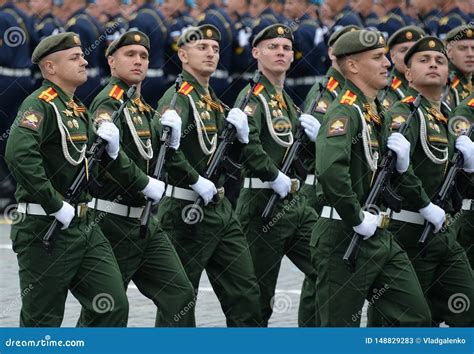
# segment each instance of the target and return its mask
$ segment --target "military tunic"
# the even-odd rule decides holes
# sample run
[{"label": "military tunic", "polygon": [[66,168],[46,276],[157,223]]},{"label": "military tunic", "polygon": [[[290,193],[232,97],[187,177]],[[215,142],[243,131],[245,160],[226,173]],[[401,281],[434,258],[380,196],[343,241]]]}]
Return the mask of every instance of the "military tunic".
[{"label": "military tunic", "polygon": [[[86,190],[77,198],[80,205],[76,207],[76,215],[67,229],[59,231],[55,236],[51,255],[46,255],[41,239],[55,217],[46,215],[57,211],[61,208],[64,196],[75,176],[86,165],[85,151],[94,139],[93,125],[88,113],[82,103],[68,96],[61,88],[46,79],[41,88],[32,93],[22,104],[8,140],[7,149],[5,157],[10,169],[18,184],[16,195],[20,213],[19,220],[11,227],[11,240],[19,263],[20,288],[22,292],[30,286],[35,290],[22,297],[22,306],[20,317],[20,326],[61,326],[68,289],[81,302],[83,313],[78,326],[125,326],[128,318],[128,304],[118,266],[109,243],[94,220],[93,214],[84,204],[91,200],[90,196]],[[116,175],[121,176],[122,158],[121,154],[112,162],[105,155],[102,162]],[[98,301],[104,301],[104,294],[108,294],[109,311],[97,311]],[[36,206],[30,203],[39,204],[45,215],[36,215],[27,212]],[[90,179],[95,171],[89,171]]]},{"label": "military tunic", "polygon": [[382,103],[385,109],[389,109],[393,104],[402,99],[405,98],[405,94],[408,89],[409,85],[407,79],[406,81],[405,75],[400,73],[395,67],[392,74],[392,80],[390,88],[388,91],[386,96]]},{"label": "military tunic", "polygon": [[[260,326],[259,290],[248,246],[237,218],[228,199],[219,193],[219,201],[213,201],[193,214],[188,214],[192,203],[198,198],[197,193],[190,189],[190,185],[195,184],[199,176],[204,174],[209,159],[217,146],[217,134],[223,129],[225,109],[210,88],[208,92],[190,73],[183,71],[183,83],[180,89],[175,109],[182,119],[182,137],[179,149],[167,163],[166,168],[168,175],[167,197],[161,202],[158,214],[163,228],[169,235],[197,295],[201,274],[205,268],[226,317],[228,326]],[[157,118],[168,108],[175,89],[173,85],[159,101]],[[215,186],[220,187],[223,178]],[[233,143],[238,150],[239,142]]]},{"label": "military tunic", "polygon": [[[474,318],[474,309],[459,314],[449,310],[450,304],[448,300],[453,294],[462,293],[472,302],[474,298],[474,283],[471,270],[464,250],[456,240],[454,228],[449,226],[442,228],[441,232],[430,236],[425,257],[421,257],[418,242],[424,227],[424,218],[417,211],[428,205],[438,191],[444,178],[448,160],[454,152],[455,135],[450,133],[447,124],[447,119],[432,102],[423,97],[416,117],[411,122],[406,137],[411,143],[411,159],[409,169],[398,181],[394,181],[393,186],[398,194],[404,198],[402,205],[402,214],[392,213],[389,230],[394,234],[398,242],[408,254],[417,273],[418,279],[430,306],[434,323],[443,321],[452,326],[471,326]],[[392,130],[397,130],[400,124],[404,122],[410,111],[408,103],[414,100],[418,92],[410,87],[405,99],[394,105],[390,111]],[[449,213],[452,209],[449,203],[444,209]],[[410,215],[411,222],[407,222],[406,218],[401,214]]]},{"label": "military tunic", "polygon": [[[474,192],[474,185],[470,184],[465,184],[461,191],[463,199],[464,198],[463,202],[462,213],[459,218],[456,218],[456,222],[458,226],[457,231],[457,238],[459,242],[465,249],[469,259],[472,269],[474,269]],[[461,124],[466,121],[463,119],[457,119],[454,117],[463,117],[469,120],[470,124],[474,124],[474,93],[473,93],[458,105],[451,115],[451,120],[456,119]],[[467,125],[463,127],[467,130]]]},{"label": "military tunic", "polygon": [[[301,296],[298,321],[300,326],[314,326],[315,306],[315,299],[312,297],[316,276],[310,262],[309,239],[312,227],[318,215],[306,204],[305,197],[300,193],[291,194],[287,199],[277,201],[271,220],[262,220],[261,215],[273,191],[267,182],[275,180],[284,157],[293,140],[293,135],[296,131],[298,114],[293,102],[284,90],[280,95],[266,77],[262,75],[245,110],[248,116],[250,131],[248,144],[243,147],[242,156],[244,163],[244,187],[239,197],[236,210],[249,244],[261,293],[260,302],[263,318],[263,324],[267,325],[271,316],[276,284],[282,258],[286,255],[306,276]],[[248,87],[241,91],[239,98],[247,93]],[[294,172],[290,170],[290,177],[297,177]]]},{"label": "military tunic", "polygon": [[[91,193],[97,200],[93,207],[101,229],[111,244],[121,271],[125,289],[133,279],[140,292],[155,302],[158,309],[155,325],[160,327],[167,326],[195,326],[192,305],[194,292],[178,257],[167,235],[158,224],[157,220],[152,215],[148,235],[143,240],[139,235],[141,213],[146,202],[141,190],[148,184],[147,174],[151,174],[152,163],[158,154],[159,138],[156,127],[152,122],[154,111],[138,97],[129,102],[117,124],[121,137],[121,147],[126,157],[127,162],[123,167],[131,176],[133,184],[124,184],[107,170],[102,169],[98,181],[99,187]],[[92,102],[91,111],[96,124],[109,119],[119,107],[124,97],[125,92],[129,89],[128,85],[116,77],[112,77],[108,84]],[[117,214],[119,207],[130,211],[129,215]],[[178,316],[185,306],[192,309],[186,311],[186,316]],[[173,150],[169,148],[168,155],[172,154]],[[139,211],[133,216],[130,212]]]},{"label": "military tunic", "polygon": [[[397,326],[427,326],[430,322],[430,313],[414,271],[406,254],[398,245],[391,233],[382,224],[374,235],[362,242],[355,272],[351,273],[342,259],[354,232],[353,228],[362,222],[362,206],[369,192],[378,162],[385,150],[387,135],[387,128],[382,115],[382,107],[376,100],[372,105],[361,91],[350,81],[346,80],[345,86],[334,103],[329,108],[316,141],[316,170],[318,181],[321,186],[326,204],[313,230],[311,241],[312,261],[318,275],[316,290],[319,315],[322,326],[360,326],[360,311],[366,299],[381,312],[388,323]],[[383,206],[377,205],[368,209],[384,210]],[[382,292],[384,296],[375,296]]]},{"label": "military tunic", "polygon": [[450,107],[453,110],[465,99],[473,92],[473,85],[469,77],[466,77],[458,68],[451,64],[450,66],[452,70],[450,75],[452,75],[452,79],[451,84],[448,95],[446,98],[446,102]]}]

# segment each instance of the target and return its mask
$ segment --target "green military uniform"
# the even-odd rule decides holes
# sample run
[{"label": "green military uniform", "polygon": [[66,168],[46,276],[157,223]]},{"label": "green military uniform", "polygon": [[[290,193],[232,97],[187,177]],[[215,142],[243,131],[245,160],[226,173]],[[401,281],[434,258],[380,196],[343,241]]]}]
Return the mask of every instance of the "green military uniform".
[{"label": "green military uniform", "polygon": [[[474,188],[472,184],[466,184],[460,188],[462,188],[461,192],[464,199],[463,200],[462,211],[459,217],[456,218],[458,241],[465,249],[471,264],[471,268],[474,269],[474,192]],[[458,119],[453,117],[463,117],[469,120],[470,124],[474,124],[474,92],[470,96],[460,103],[452,113],[451,119],[456,119],[461,124],[466,121],[463,119]],[[467,123],[464,128],[467,129]]]},{"label": "green military uniform", "polygon": [[[228,326],[260,326],[261,322],[260,310],[258,305],[259,291],[248,246],[230,202],[221,192],[215,196],[217,200],[210,203],[192,215],[188,215],[191,205],[199,196],[189,186],[196,183],[199,177],[204,175],[208,160],[217,147],[217,134],[223,129],[225,114],[224,106],[215,95],[212,89],[206,90],[189,72],[183,71],[183,83],[179,91],[175,109],[182,119],[182,135],[180,148],[171,160],[167,161],[168,183],[166,196],[161,203],[158,214],[163,229],[169,234],[189,278],[197,294],[201,272],[205,269],[226,317]],[[218,41],[217,30],[213,25],[199,26],[195,36],[187,34],[188,38],[200,39],[202,35]],[[158,112],[163,113],[168,107],[175,90],[172,86],[159,101]],[[240,143],[236,141],[234,148],[238,148]],[[185,221],[187,215],[190,219]]]},{"label": "green military uniform", "polygon": [[[87,210],[87,203],[91,198],[86,190],[79,197],[75,216],[67,229],[59,231],[55,236],[51,255],[46,254],[42,244],[42,237],[55,217],[48,216],[62,208],[64,195],[79,171],[86,166],[85,152],[95,137],[92,122],[86,109],[77,99],[68,95],[56,84],[46,79],[40,88],[27,97],[21,106],[8,140],[5,159],[18,184],[16,194],[20,216],[19,222],[12,225],[11,234],[13,249],[17,254],[19,268],[20,288],[23,295],[20,317],[20,326],[61,326],[68,289],[81,303],[84,312],[78,326],[125,326],[128,318],[128,304],[118,266],[109,243],[99,228],[94,222],[93,213]],[[79,37],[71,32],[44,38],[33,54],[32,62],[36,63],[45,56],[54,52],[80,46]],[[113,161],[106,155],[102,162],[113,174],[121,175],[122,161],[120,157]]]},{"label": "green military uniform", "polygon": [[[376,100],[371,102],[356,85],[346,78],[346,83],[337,101],[333,103],[327,112],[316,141],[316,171],[319,184],[322,188],[325,204],[319,219],[314,228],[311,240],[312,261],[318,275],[316,290],[319,316],[322,326],[360,326],[360,312],[366,298],[372,307],[376,307],[393,326],[421,326],[428,325],[430,321],[430,313],[414,271],[407,256],[386,228],[386,223],[380,222],[376,234],[362,242],[355,272],[351,273],[342,259],[354,232],[353,227],[362,223],[362,205],[370,190],[379,159],[386,149],[387,128],[383,118],[383,106]],[[336,44],[335,53],[337,57],[384,47],[383,37],[371,46],[364,46],[360,41],[365,32],[358,31],[344,34]],[[384,206],[376,206],[382,210]]]},{"label": "green military uniform", "polygon": [[[409,86],[404,74],[400,73],[394,66],[391,76],[391,84],[384,99],[383,99],[382,103],[387,110],[396,102],[404,98],[405,98],[406,92]],[[387,43],[389,51],[396,45],[409,42],[415,42],[424,36],[425,34],[423,30],[415,26],[405,26],[394,33],[389,39]]]},{"label": "green military uniform", "polygon": [[[453,110],[465,99],[473,92],[473,73],[466,74],[461,72],[454,64],[450,63],[450,71],[451,83],[448,95],[446,98],[446,102],[450,107]],[[474,26],[464,25],[455,28],[449,32],[446,37],[447,46],[454,45],[457,41],[464,40],[470,40],[474,41]]]},{"label": "green military uniform", "polygon": [[[285,254],[306,276],[301,293],[298,321],[300,326],[315,326],[315,306],[314,289],[316,276],[310,263],[309,238],[312,226],[318,216],[307,204],[305,197],[294,189],[286,199],[277,201],[271,220],[262,220],[261,215],[269,199],[273,193],[269,181],[273,181],[277,178],[281,164],[285,154],[292,144],[298,121],[298,110],[289,96],[284,90],[279,92],[262,73],[261,79],[255,87],[245,111],[248,117],[250,131],[248,144],[243,147],[242,156],[244,163],[244,187],[238,199],[236,210],[249,244],[261,292],[260,303],[265,327],[271,317],[276,285],[282,258]],[[262,40],[280,37],[289,39],[293,42],[291,28],[278,24],[267,27],[256,36],[253,43],[254,47]],[[246,94],[250,87],[246,87],[239,93],[238,101]],[[290,171],[289,176],[303,178],[296,175],[295,171]],[[308,147],[314,143],[308,141]]]},{"label": "green military uniform", "polygon": [[[155,326],[194,326],[194,290],[168,237],[159,225],[156,219],[152,217],[147,237],[143,238],[139,237],[140,220],[146,201],[143,194],[136,191],[143,190],[148,183],[148,176],[153,160],[156,156],[160,145],[158,132],[152,122],[154,110],[143,101],[141,97],[135,97],[126,107],[116,123],[121,135],[121,147],[127,158],[127,163],[125,167],[135,182],[131,185],[122,184],[119,178],[102,169],[98,183],[102,186],[92,193],[95,198],[91,206],[96,210],[96,218],[102,230],[111,244],[121,271],[125,289],[132,279],[140,292],[152,300],[158,308]],[[113,76],[107,85],[93,101],[90,108],[96,124],[109,119],[119,107],[129,86],[119,78]],[[118,48],[132,44],[140,44],[149,50],[148,37],[139,31],[128,31],[112,44],[113,50],[109,47],[108,54],[111,55]],[[186,307],[185,316],[179,313]],[[172,154],[174,150],[170,149],[168,153]]]},{"label": "green military uniform", "polygon": [[[447,163],[454,151],[455,135],[448,133],[447,120],[436,105],[423,97],[416,119],[412,120],[406,138],[411,142],[411,165],[408,171],[398,183],[393,183],[396,192],[404,198],[401,213],[392,213],[390,226],[389,230],[394,234],[398,242],[408,254],[417,273],[418,279],[432,310],[433,321],[440,321],[445,320],[449,325],[466,326],[472,325],[473,311],[455,314],[449,308],[450,304],[448,299],[458,293],[464,294],[472,302],[474,298],[474,285],[471,270],[464,250],[456,240],[456,236],[451,227],[444,228],[429,239],[426,257],[420,256],[418,240],[423,230],[425,221],[418,210],[428,205],[437,192],[443,180],[446,169]],[[396,130],[406,118],[410,111],[408,103],[419,93],[411,87],[406,98],[392,107],[390,114],[392,121],[392,129]],[[442,303],[443,307],[433,306],[438,303]],[[445,211],[451,211],[449,205]]]}]

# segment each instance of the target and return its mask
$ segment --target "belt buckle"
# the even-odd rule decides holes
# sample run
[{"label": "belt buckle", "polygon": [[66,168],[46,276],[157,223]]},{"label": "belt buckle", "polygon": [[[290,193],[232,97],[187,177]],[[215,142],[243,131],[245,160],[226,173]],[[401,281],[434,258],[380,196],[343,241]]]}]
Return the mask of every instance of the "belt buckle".
[{"label": "belt buckle", "polygon": [[220,202],[224,199],[225,195],[225,189],[224,187],[221,187],[217,188],[217,193],[213,196],[213,200],[211,201],[216,204]]},{"label": "belt buckle", "polygon": [[388,213],[384,213],[383,212],[382,217],[379,228],[384,229],[388,227],[390,221],[390,217]]},{"label": "belt buckle", "polygon": [[291,183],[290,194],[293,194],[299,191],[300,187],[300,183],[299,179],[291,179]]},{"label": "belt buckle", "polygon": [[78,217],[82,218],[85,217],[88,209],[88,207],[87,203],[79,203],[77,206],[78,210],[79,209],[78,213]]}]

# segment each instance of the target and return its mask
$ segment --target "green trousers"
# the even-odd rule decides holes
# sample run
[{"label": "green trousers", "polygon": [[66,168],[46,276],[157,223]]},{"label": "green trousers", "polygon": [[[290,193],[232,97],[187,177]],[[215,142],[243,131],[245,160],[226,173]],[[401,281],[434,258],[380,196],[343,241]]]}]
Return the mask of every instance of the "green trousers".
[{"label": "green trousers", "polygon": [[419,225],[397,221],[391,221],[389,229],[393,232],[398,242],[407,253],[417,274],[421,287],[430,306],[433,320],[432,326],[444,322],[451,326],[474,326],[474,284],[473,273],[465,252],[461,245],[457,242],[455,233],[456,227],[447,227],[444,231],[431,236],[428,241],[426,256],[422,257],[418,244],[418,240],[423,230],[423,225]]},{"label": "green trousers", "polygon": [[273,191],[262,189],[243,189],[240,195],[236,210],[249,245],[260,289],[260,303],[263,319],[263,325],[267,325],[272,313],[276,285],[282,259],[286,255],[305,275],[305,280],[302,286],[298,316],[298,326],[314,326],[316,313],[314,290],[316,283],[316,274],[311,263],[309,242],[312,228],[317,219],[317,214],[313,209],[307,206],[305,197],[299,194],[277,203],[272,217],[266,221],[260,217]]},{"label": "green trousers", "polygon": [[241,227],[232,209],[231,204],[226,198],[216,204],[211,203],[199,210],[197,218],[188,223],[184,222],[187,210],[189,210],[190,202],[172,198],[164,198],[159,207],[158,213],[160,222],[163,228],[168,234],[178,254],[197,295],[201,274],[205,268],[211,284],[219,300],[229,327],[242,326],[250,326],[255,327],[261,325],[261,315],[259,305],[259,290],[247,242],[242,232]]},{"label": "green trousers", "polygon": [[474,211],[467,211],[463,210],[458,218],[456,218],[457,230],[457,240],[465,250],[469,260],[472,269],[474,269]]},{"label": "green trousers", "polygon": [[319,325],[326,327],[359,327],[364,302],[367,298],[370,307],[375,307],[392,326],[429,326],[431,321],[430,312],[414,270],[407,255],[397,243],[391,233],[386,230],[378,229],[376,234],[366,241],[362,241],[355,272],[352,273],[343,261],[343,256],[350,242],[353,231],[351,227],[338,220],[320,218],[314,228],[311,240],[311,247],[312,261],[318,274],[316,290]]},{"label": "green trousers", "polygon": [[323,206],[323,205],[322,201],[318,198],[317,192],[316,185],[313,185],[305,184],[301,187],[301,191],[300,193],[305,196],[306,200],[308,206],[312,207],[317,213],[319,215]]},{"label": "green trousers", "polygon": [[194,308],[195,308],[194,290],[176,253],[167,235],[160,227],[155,217],[151,218],[147,236],[143,239],[139,236],[140,220],[96,211],[95,220],[99,220],[99,224],[104,234],[108,238],[116,258],[122,275],[124,285],[126,289],[132,280],[142,294],[153,301],[157,308],[155,327],[170,327],[181,326],[191,327],[195,326]]},{"label": "green trousers", "polygon": [[21,215],[21,222],[12,225],[11,234],[13,249],[17,254],[22,304],[20,316],[20,326],[56,327],[62,324],[68,289],[82,305],[83,314],[77,326],[96,326],[101,327],[126,326],[128,317],[128,303],[119,268],[109,243],[97,225],[93,221],[92,213],[88,212],[85,217],[73,219],[68,229],[59,231],[55,236],[51,255],[46,254],[41,241],[54,217],[44,216]]}]

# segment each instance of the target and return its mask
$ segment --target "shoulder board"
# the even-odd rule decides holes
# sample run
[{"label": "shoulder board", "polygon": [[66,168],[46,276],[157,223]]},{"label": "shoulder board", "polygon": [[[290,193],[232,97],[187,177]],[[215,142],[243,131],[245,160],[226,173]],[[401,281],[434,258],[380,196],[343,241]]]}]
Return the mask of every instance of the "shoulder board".
[{"label": "shoulder board", "polygon": [[331,76],[328,81],[326,87],[327,88],[329,92],[333,92],[339,85],[339,82],[332,76]]},{"label": "shoulder board", "polygon": [[259,83],[254,87],[253,94],[256,96],[258,96],[263,90],[265,88],[263,84]]},{"label": "shoulder board", "polygon": [[458,77],[456,76],[455,76],[451,85],[452,88],[454,89],[459,85],[460,81]]},{"label": "shoulder board", "polygon": [[467,104],[468,106],[473,107],[474,107],[474,98],[472,98]]},{"label": "shoulder board", "polygon": [[206,17],[206,14],[204,13],[202,14],[197,17],[197,21],[199,22],[203,21]]},{"label": "shoulder board", "polygon": [[75,25],[77,21],[77,19],[78,18],[74,17],[72,18],[67,22],[66,26],[69,27]]},{"label": "shoulder board", "polygon": [[412,96],[409,96],[405,97],[405,98],[401,100],[401,102],[406,103],[411,103],[415,101],[415,98]]},{"label": "shoulder board", "polygon": [[108,95],[116,100],[120,100],[122,97],[125,91],[118,86],[119,85],[114,85],[110,91]]},{"label": "shoulder board", "polygon": [[383,23],[387,22],[388,21],[390,17],[388,15],[384,15],[381,19],[380,22]]},{"label": "shoulder board", "polygon": [[183,82],[178,92],[179,93],[186,96],[190,94],[193,91],[194,87],[192,85],[185,81],[186,82]]},{"label": "shoulder board", "polygon": [[442,25],[446,25],[448,23],[449,19],[450,18],[446,16],[441,18],[440,17],[439,24]]},{"label": "shoulder board", "polygon": [[340,101],[340,103],[344,104],[353,105],[355,102],[357,98],[357,95],[351,91],[350,90],[346,90]]},{"label": "shoulder board", "polygon": [[398,77],[394,76],[392,83],[391,88],[394,90],[398,89],[402,83],[402,82]]},{"label": "shoulder board", "polygon": [[46,102],[50,102],[51,101],[58,96],[58,94],[55,90],[54,88],[50,87],[49,88],[41,92],[41,93],[38,97]]}]

